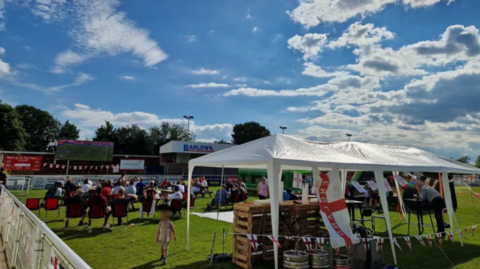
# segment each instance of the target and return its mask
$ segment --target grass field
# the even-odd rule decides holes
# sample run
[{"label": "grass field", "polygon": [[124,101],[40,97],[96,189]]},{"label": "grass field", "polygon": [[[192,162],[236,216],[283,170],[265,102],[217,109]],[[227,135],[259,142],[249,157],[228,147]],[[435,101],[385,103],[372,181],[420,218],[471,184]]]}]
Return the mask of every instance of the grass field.
[{"label": "grass field", "polygon": [[114,148],[112,147],[95,146],[79,145],[62,145],[57,147],[56,154],[56,158],[60,160],[73,160],[96,161],[109,161],[112,159],[113,153]]},{"label": "grass field", "polygon": [[[123,227],[116,227],[111,231],[101,230],[102,220],[94,220],[93,229],[89,230],[78,228],[64,229],[63,219],[56,220],[56,214],[51,212],[46,220],[42,210],[41,219],[46,221],[47,225],[93,268],[136,268],[182,268],[197,269],[208,263],[207,257],[211,248],[214,230],[217,229],[221,235],[222,228],[232,232],[232,224],[191,216],[191,244],[189,253],[185,250],[186,244],[186,218],[174,221],[179,241],[171,243],[169,257],[167,266],[161,266],[159,261],[160,255],[159,248],[155,243],[156,227],[157,221],[148,223],[138,219],[138,212],[130,212],[130,221],[136,225],[133,229]],[[397,250],[399,268],[418,269],[430,268],[441,269],[452,268],[461,269],[480,268],[480,231],[473,239],[469,231],[464,247],[460,246],[458,235],[454,247],[448,239],[444,240],[442,249],[448,257],[443,254],[438,246],[426,249],[412,237],[412,244],[413,252],[410,252],[404,240],[398,240],[403,250]],[[472,198],[470,194],[466,193],[458,196],[458,203],[457,218],[461,228],[480,223],[480,200]],[[402,236],[407,234],[407,224],[401,222],[398,212],[390,212],[393,226],[396,227],[393,231],[396,236]],[[203,213],[210,198],[205,197],[197,200],[194,211]],[[389,242],[385,242],[384,258],[387,263],[393,263]],[[231,263],[214,264],[211,268],[240,268]],[[266,269],[273,268],[273,263],[256,263],[254,268]],[[226,242],[226,253],[232,253],[232,236],[228,235]],[[28,197],[43,197],[45,191],[31,191]],[[385,231],[381,236],[386,236],[384,224],[377,220],[377,231]],[[215,252],[221,253],[221,241],[217,241]],[[417,235],[417,227],[411,225],[411,235]],[[426,233],[432,233],[431,228],[426,226]],[[21,200],[25,202],[26,196],[18,195]],[[480,192],[480,187],[474,191]]]}]

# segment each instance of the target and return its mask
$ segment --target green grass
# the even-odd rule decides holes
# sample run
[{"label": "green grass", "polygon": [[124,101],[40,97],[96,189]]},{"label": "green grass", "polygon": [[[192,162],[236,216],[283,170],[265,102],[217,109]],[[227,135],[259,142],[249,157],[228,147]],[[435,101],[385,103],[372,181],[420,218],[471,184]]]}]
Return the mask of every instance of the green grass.
[{"label": "green grass", "polygon": [[[114,227],[113,231],[105,231],[101,229],[102,220],[95,220],[90,231],[79,228],[63,229],[64,224],[63,217],[56,221],[56,212],[49,212],[49,217],[46,221],[42,210],[41,219],[81,257],[93,268],[160,268],[160,251],[158,246],[155,242],[156,228],[156,221],[147,223],[143,220],[139,220],[137,211],[130,213],[130,221],[136,224],[133,229],[123,227]],[[455,246],[447,239],[443,241],[443,250],[455,266],[444,256],[439,248],[435,244],[433,249],[426,249],[412,237],[412,244],[413,252],[410,252],[404,240],[398,240],[404,251],[397,250],[398,265],[402,268],[433,268],[437,269],[450,268],[462,269],[471,268],[480,268],[480,229],[473,239],[470,231],[467,235],[468,241],[461,247],[457,235]],[[168,265],[161,268],[182,268],[197,269],[209,263],[207,257],[210,253],[215,228],[221,233],[222,229],[232,232],[232,224],[210,220],[191,215],[191,240],[190,251],[186,252],[186,217],[174,221],[178,238],[178,242],[170,242]],[[480,223],[480,199],[474,198],[474,208],[470,194],[466,193],[458,196],[458,203],[457,218],[461,228]],[[393,232],[397,236],[407,235],[407,226],[405,222],[401,223],[398,212],[389,212],[394,228]],[[207,203],[212,199],[207,197],[197,199],[194,212],[204,212]],[[385,241],[384,258],[386,263],[393,263],[389,242]],[[232,252],[232,235],[227,235],[225,246],[227,254]],[[214,264],[211,268],[240,268],[231,263]],[[255,263],[254,268],[273,268],[273,262]],[[380,236],[386,236],[384,224],[377,220],[377,231],[383,231]],[[28,197],[43,197],[45,191],[31,191]],[[221,237],[216,244],[215,253],[221,253],[222,249]],[[417,227],[412,225],[410,234],[415,236],[418,232]],[[425,233],[432,233],[431,227],[426,227]],[[18,195],[21,200],[25,202],[26,196]],[[423,219],[429,224],[428,216]],[[480,192],[480,187],[474,191]],[[64,216],[63,206],[61,216]],[[155,217],[159,219],[159,212]],[[77,221],[70,223],[75,225]]]}]

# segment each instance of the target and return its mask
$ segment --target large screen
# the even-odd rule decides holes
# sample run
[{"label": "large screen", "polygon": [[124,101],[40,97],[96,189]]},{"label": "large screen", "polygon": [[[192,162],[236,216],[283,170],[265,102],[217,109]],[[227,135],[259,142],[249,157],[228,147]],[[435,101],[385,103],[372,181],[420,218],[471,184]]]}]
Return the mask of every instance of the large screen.
[{"label": "large screen", "polygon": [[113,158],[114,142],[94,141],[67,140],[58,140],[55,158],[59,160],[74,160],[97,161],[109,161]]}]

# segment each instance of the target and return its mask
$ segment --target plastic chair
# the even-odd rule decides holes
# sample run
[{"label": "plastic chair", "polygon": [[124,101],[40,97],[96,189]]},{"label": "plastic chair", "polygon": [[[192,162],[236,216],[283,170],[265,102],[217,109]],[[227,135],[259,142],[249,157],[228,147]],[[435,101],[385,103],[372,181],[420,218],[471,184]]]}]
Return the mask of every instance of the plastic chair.
[{"label": "plastic chair", "polygon": [[60,209],[58,203],[58,199],[56,198],[48,198],[46,199],[45,200],[45,214],[46,212],[45,219],[47,216],[48,211],[52,211],[57,210],[58,212],[57,220],[59,218],[60,214]]},{"label": "plastic chair", "polygon": [[128,218],[128,203],[121,203],[113,205],[112,206],[112,223],[114,222],[113,218],[121,218],[125,217],[127,218],[127,222],[129,221]]},{"label": "plastic chair", "polygon": [[83,213],[81,204],[68,204],[66,207],[66,218],[70,218],[75,219],[73,218],[78,218],[82,217]]},{"label": "plastic chair", "polygon": [[241,202],[242,201],[244,202],[247,201],[248,197],[248,193],[246,192],[242,194]]},{"label": "plastic chair", "polygon": [[140,213],[141,211],[140,218],[141,220],[143,217],[143,213],[147,213],[149,219],[150,219],[150,215],[152,215],[152,219],[155,219],[155,206],[153,202],[148,202],[145,200],[141,202],[141,206]]},{"label": "plastic chair", "polygon": [[182,193],[182,201],[186,201],[188,197],[187,195],[189,194],[187,192],[183,192],[185,193]]},{"label": "plastic chair", "polygon": [[[193,209],[194,207],[195,202],[196,198],[195,197],[191,197],[190,204],[190,209]],[[185,215],[186,213],[187,208],[186,205],[186,201],[185,203],[181,204],[185,206],[183,206],[184,212]]]},{"label": "plastic chair", "polygon": [[26,207],[31,211],[38,210],[38,216],[40,216],[40,199],[38,198],[27,198],[26,203]]},{"label": "plastic chair", "polygon": [[113,198],[114,200],[119,198],[119,195],[117,194],[112,196],[114,197]]},{"label": "plastic chair", "polygon": [[184,201],[177,199],[175,199],[171,201],[170,208],[173,213],[172,214],[173,217],[177,212],[182,216],[181,210],[182,208],[182,202]]}]

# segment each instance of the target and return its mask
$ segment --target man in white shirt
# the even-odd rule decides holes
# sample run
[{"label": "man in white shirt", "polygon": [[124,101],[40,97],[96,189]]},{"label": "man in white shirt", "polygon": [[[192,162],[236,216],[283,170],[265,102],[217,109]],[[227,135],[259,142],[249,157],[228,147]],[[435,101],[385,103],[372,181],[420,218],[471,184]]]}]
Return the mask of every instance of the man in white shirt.
[{"label": "man in white shirt", "polygon": [[172,200],[181,200],[183,199],[183,195],[181,194],[179,190],[180,190],[179,185],[176,185],[174,188],[175,192],[171,194],[168,195],[169,207],[170,205]]},{"label": "man in white shirt", "polygon": [[180,193],[184,193],[185,191],[185,186],[180,182],[179,181],[178,185],[175,186],[178,186]]}]

